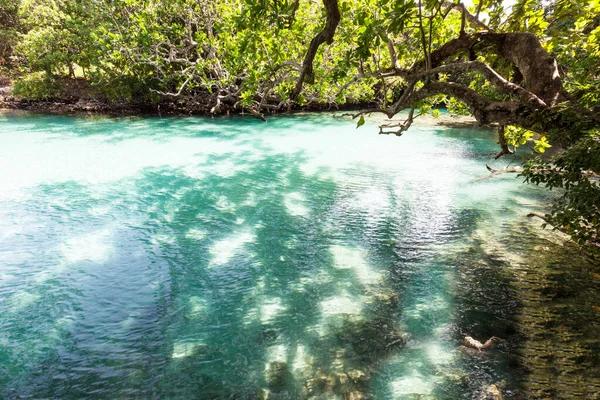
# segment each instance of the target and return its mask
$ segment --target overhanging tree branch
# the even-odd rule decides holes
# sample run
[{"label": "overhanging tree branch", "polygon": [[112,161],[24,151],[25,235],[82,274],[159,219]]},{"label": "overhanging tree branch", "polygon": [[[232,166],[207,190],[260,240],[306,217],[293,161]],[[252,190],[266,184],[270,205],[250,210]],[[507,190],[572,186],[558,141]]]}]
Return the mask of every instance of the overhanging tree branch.
[{"label": "overhanging tree branch", "polygon": [[305,80],[310,83],[314,83],[314,77],[313,62],[319,47],[324,43],[332,44],[335,32],[341,18],[337,0],[323,0],[326,13],[326,24],[324,29],[313,38],[304,59],[300,75],[292,92],[290,98],[292,101],[296,99],[302,90],[303,84]]},{"label": "overhanging tree branch", "polygon": [[481,61],[470,61],[466,62],[461,62],[446,64],[430,70],[421,72],[415,75],[413,79],[420,80],[427,76],[442,73],[473,71],[481,73],[487,80],[503,93],[515,96],[520,100],[529,105],[534,107],[547,108],[546,103],[534,94],[520,86],[511,82],[504,78],[489,66]]}]

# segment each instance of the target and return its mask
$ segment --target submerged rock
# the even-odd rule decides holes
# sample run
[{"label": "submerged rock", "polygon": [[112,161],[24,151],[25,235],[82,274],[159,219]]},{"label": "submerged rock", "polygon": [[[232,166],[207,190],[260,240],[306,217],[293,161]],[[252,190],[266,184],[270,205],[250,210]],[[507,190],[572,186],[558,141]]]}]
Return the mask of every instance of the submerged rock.
[{"label": "submerged rock", "polygon": [[306,380],[304,387],[304,393],[306,397],[318,399],[331,399],[335,398],[352,399],[366,399],[370,397],[364,392],[368,387],[370,376],[369,372],[356,369],[351,369],[346,372],[338,373],[330,373],[319,369],[317,373],[313,378]]},{"label": "submerged rock", "polygon": [[287,363],[280,361],[274,361],[269,363],[266,369],[265,374],[265,379],[270,389],[276,392],[281,391],[285,389],[289,380],[289,374],[288,367]]},{"label": "submerged rock", "polygon": [[502,392],[500,388],[497,384],[491,384],[486,388],[484,392],[480,398],[482,400],[502,400],[503,398]]},{"label": "submerged rock", "polygon": [[367,383],[369,379],[369,374],[363,371],[355,369],[351,370],[350,369],[347,373],[348,376],[355,384],[360,385]]},{"label": "submerged rock", "polygon": [[313,378],[306,380],[304,387],[305,391],[308,396],[314,396],[329,392],[333,390],[337,383],[337,378],[334,374],[330,374],[322,370],[318,370],[316,374]]},{"label": "submerged rock", "polygon": [[345,398],[347,399],[345,400],[363,400],[369,398],[365,394],[359,391],[355,391],[348,393]]},{"label": "submerged rock", "polygon": [[267,400],[270,398],[270,394],[269,390],[262,388],[258,390],[255,395],[258,400]]},{"label": "submerged rock", "polygon": [[367,361],[381,359],[381,357],[395,349],[404,346],[406,338],[399,329],[387,320],[379,319],[374,320],[348,321],[344,327],[337,335],[338,340],[344,345],[351,349],[360,358]]},{"label": "submerged rock", "polygon": [[280,333],[278,329],[272,328],[264,328],[258,335],[256,340],[258,344],[263,345],[267,343],[271,343],[275,341],[278,337]]}]

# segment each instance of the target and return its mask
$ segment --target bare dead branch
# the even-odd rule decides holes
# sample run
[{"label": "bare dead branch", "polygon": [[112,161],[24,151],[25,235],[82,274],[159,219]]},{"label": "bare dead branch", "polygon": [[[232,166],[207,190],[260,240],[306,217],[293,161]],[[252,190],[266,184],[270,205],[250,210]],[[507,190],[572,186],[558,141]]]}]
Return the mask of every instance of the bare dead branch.
[{"label": "bare dead branch", "polygon": [[243,109],[255,117],[265,122],[267,122],[267,121],[264,115],[252,107],[248,107]]},{"label": "bare dead branch", "polygon": [[[379,126],[379,134],[393,134],[397,136],[402,136],[403,133],[408,130],[414,121],[415,117],[414,113],[415,111],[415,107],[411,107],[408,116],[404,121],[392,124],[383,124]],[[398,129],[385,131],[385,129],[390,129],[392,128],[398,128]],[[418,114],[417,117],[421,115],[423,114]]]},{"label": "bare dead branch", "polygon": [[486,167],[491,173],[488,175],[484,175],[471,181],[471,183],[474,183],[489,179],[495,176],[507,173],[518,173],[522,172],[522,170],[518,168],[503,168],[498,170],[493,168],[487,164],[486,163]]},{"label": "bare dead branch", "polygon": [[547,218],[543,214],[535,212],[531,212],[526,216],[529,218],[536,217],[542,220],[547,223],[548,223]]}]

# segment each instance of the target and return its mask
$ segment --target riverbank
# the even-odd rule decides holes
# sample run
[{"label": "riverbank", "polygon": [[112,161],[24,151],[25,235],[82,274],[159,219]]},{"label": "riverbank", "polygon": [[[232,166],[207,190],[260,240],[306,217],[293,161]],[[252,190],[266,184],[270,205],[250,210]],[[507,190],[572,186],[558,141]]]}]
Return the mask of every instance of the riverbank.
[{"label": "riverbank", "polygon": [[[182,102],[164,102],[156,104],[146,103],[113,103],[91,98],[81,98],[42,100],[33,100],[21,99],[3,94],[2,90],[7,88],[0,88],[0,112],[27,112],[41,114],[66,115],[95,115],[118,116],[133,116],[137,115],[150,116],[188,116],[192,115],[201,116],[244,115],[253,116],[242,111],[223,108],[220,113],[210,113],[210,103],[199,103],[193,104]],[[446,126],[472,128],[481,126],[472,116],[453,116],[447,113],[442,113],[439,117],[423,116],[415,120],[414,125],[421,126]],[[322,103],[301,107],[296,107],[289,110],[273,112],[269,115],[300,113],[305,112],[339,112],[356,111],[367,108],[372,108],[373,104],[351,104],[342,106]],[[400,116],[390,120],[383,114],[370,114],[365,117],[367,122],[386,124],[403,120]]]},{"label": "riverbank", "polygon": [[[86,84],[72,79],[68,84],[63,85],[64,95],[59,98],[42,100],[35,100],[20,98],[11,94],[12,88],[9,81],[0,82],[0,111],[23,111],[42,114],[67,115],[148,116],[191,116],[247,115],[254,116],[250,112],[222,103],[217,112],[213,107],[216,103],[215,95],[207,92],[203,95],[197,95],[193,98],[180,98],[153,103],[148,101],[134,102],[114,102],[95,95],[92,89]],[[311,112],[356,112],[362,109],[371,109],[378,106],[374,103],[333,104],[329,103],[312,103],[302,106],[296,105],[290,109],[280,110],[271,110],[265,113],[267,120],[270,115]],[[480,127],[479,123],[472,117],[461,116],[456,117],[443,112],[439,117],[423,116],[415,120],[415,125],[435,126],[439,125],[461,127]],[[386,124],[402,120],[402,114],[391,120],[383,114],[371,114],[365,117],[367,122]]]},{"label": "riverbank", "polygon": [[[64,95],[58,98],[35,100],[17,97],[11,94],[12,87],[5,83],[5,86],[0,85],[0,110],[22,110],[46,114],[102,114],[114,116],[119,115],[137,115],[182,116],[196,115],[201,116],[210,116],[251,113],[227,103],[221,103],[219,107],[214,107],[217,103],[216,94],[207,93],[197,94],[193,97],[185,97],[169,99],[163,99],[159,102],[141,101],[110,101],[100,96],[94,96],[90,88],[82,88],[78,85],[72,85],[78,87],[66,89]],[[303,106],[295,106],[290,109],[262,111],[266,116],[270,115],[293,112],[346,111],[351,111],[376,107],[375,103],[368,103],[346,104],[342,105],[326,103],[311,103]]]}]

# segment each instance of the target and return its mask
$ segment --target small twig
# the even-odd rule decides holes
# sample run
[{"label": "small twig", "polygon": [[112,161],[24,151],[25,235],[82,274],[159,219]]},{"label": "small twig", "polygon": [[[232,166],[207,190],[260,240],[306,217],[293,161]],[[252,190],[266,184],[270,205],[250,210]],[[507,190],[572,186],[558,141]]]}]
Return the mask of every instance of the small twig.
[{"label": "small twig", "polygon": [[505,125],[499,125],[498,127],[498,131],[499,143],[501,146],[501,150],[495,157],[496,160],[506,154],[514,154],[514,151],[511,151],[508,147],[508,146],[505,135]]},{"label": "small twig", "polygon": [[[407,119],[402,122],[395,124],[383,124],[379,126],[379,134],[394,134],[397,136],[401,136],[405,131],[409,129],[413,122],[416,117],[414,115],[415,107],[413,106],[410,110]],[[384,131],[385,128],[399,128],[398,130],[392,131]],[[420,113],[417,117],[421,115]]]},{"label": "small twig", "polygon": [[543,214],[535,212],[531,212],[526,216],[529,218],[536,217],[541,219],[545,222],[548,223],[547,218]]},{"label": "small twig", "polygon": [[493,168],[487,164],[486,163],[486,168],[491,172],[489,175],[485,175],[475,179],[470,182],[473,183],[485,180],[493,177],[499,175],[507,173],[518,173],[522,172],[522,170],[518,168],[515,167],[511,168],[503,168],[498,170]]}]

